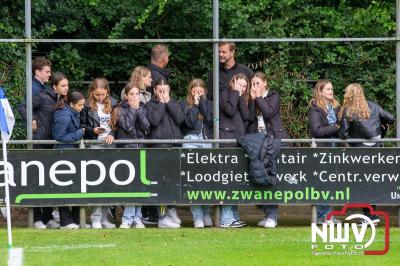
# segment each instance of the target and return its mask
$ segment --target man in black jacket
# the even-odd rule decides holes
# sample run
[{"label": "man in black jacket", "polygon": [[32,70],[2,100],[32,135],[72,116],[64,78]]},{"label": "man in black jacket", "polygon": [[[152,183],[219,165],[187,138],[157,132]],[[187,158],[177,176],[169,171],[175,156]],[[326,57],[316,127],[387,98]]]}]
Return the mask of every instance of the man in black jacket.
[{"label": "man in black jacket", "polygon": [[151,91],[153,94],[154,90],[154,82],[160,79],[161,78],[163,78],[168,81],[170,77],[171,73],[169,69],[166,68],[168,64],[169,60],[169,51],[167,46],[162,44],[157,44],[152,48],[151,53],[151,62],[147,67],[150,69],[152,78],[152,86]]},{"label": "man in black jacket", "polygon": [[[169,51],[167,46],[162,44],[157,44],[152,48],[151,53],[151,63],[147,67],[150,69],[152,78],[152,87],[147,89],[154,95],[154,87],[155,89],[154,83],[161,78],[163,78],[168,81],[171,74],[170,70],[166,68],[168,64],[169,60]],[[143,223],[148,224],[158,224],[158,214],[156,206],[142,206],[142,219]]]},{"label": "man in black jacket", "polygon": [[[249,68],[242,64],[238,63],[235,59],[235,55],[236,47],[235,43],[231,42],[220,42],[219,45],[219,60],[220,64],[219,75],[219,90],[221,91],[225,89],[229,89],[229,82],[235,74],[241,73],[247,76],[249,81],[253,75],[253,71]],[[213,75],[212,71],[208,74],[207,85],[207,98],[212,100],[213,96]]]}]

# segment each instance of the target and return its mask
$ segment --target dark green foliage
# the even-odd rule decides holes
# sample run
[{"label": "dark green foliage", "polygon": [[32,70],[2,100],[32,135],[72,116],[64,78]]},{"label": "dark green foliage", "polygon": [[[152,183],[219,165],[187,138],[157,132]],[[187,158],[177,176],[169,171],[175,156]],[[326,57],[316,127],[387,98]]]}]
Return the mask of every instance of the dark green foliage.
[{"label": "dark green foliage", "polygon": [[[292,137],[308,137],[306,115],[307,107],[312,95],[312,82],[320,78],[332,78],[336,95],[341,99],[345,85],[356,81],[364,86],[368,98],[377,101],[390,112],[395,113],[395,42],[357,42],[341,43],[326,42],[322,43],[238,43],[237,60],[257,70],[263,70],[268,74],[270,86],[282,95],[282,115]],[[33,2],[32,10],[33,38],[212,38],[212,1],[159,0],[155,1],[93,0],[78,0],[52,1],[38,0]],[[225,0],[220,2],[220,38],[237,38],[332,37],[386,37],[395,36],[395,1],[343,0],[315,1],[305,0]],[[118,83],[112,86],[116,96],[136,65],[147,65],[152,44],[34,44],[34,55],[46,55],[54,61],[53,70],[65,72],[73,83],[71,88],[86,91],[88,86],[80,82],[102,76]],[[189,80],[195,77],[206,78],[212,63],[212,45],[207,43],[169,44],[171,54],[169,66],[173,72],[172,88],[178,97],[184,97]],[[12,100],[21,97],[24,86],[24,45],[0,44],[0,74],[5,86],[12,92]],[[23,38],[24,24],[23,1],[1,1],[0,38]],[[15,137],[22,137],[19,132]]]}]

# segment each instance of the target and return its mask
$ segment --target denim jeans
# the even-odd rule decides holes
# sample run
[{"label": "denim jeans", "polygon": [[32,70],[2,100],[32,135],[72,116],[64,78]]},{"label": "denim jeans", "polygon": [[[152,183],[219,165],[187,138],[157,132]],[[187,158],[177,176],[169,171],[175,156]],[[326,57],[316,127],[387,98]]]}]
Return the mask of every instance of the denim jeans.
[{"label": "denim jeans", "polygon": [[104,206],[96,206],[98,207],[93,207],[91,215],[91,221],[92,223],[97,222],[101,222],[101,220],[108,220],[107,216],[108,214],[108,207]]},{"label": "denim jeans", "polygon": [[223,224],[229,224],[235,221],[234,213],[233,208],[235,206],[229,205],[224,205],[220,207],[221,209],[220,223]]},{"label": "denim jeans", "polygon": [[[210,143],[183,143],[182,146],[184,148],[212,148],[212,144]],[[201,133],[199,134],[191,134],[185,135],[183,139],[188,140],[195,140],[204,139]]]},{"label": "denim jeans", "polygon": [[275,220],[273,221],[277,221],[278,213],[278,205],[265,205],[263,208],[265,215],[265,216],[268,220],[268,218]]},{"label": "denim jeans", "polygon": [[193,217],[194,222],[196,220],[203,220],[204,216],[209,216],[210,214],[210,206],[204,205],[205,206],[199,205],[193,205],[189,207],[191,208],[190,209]]},{"label": "denim jeans", "polygon": [[138,219],[142,219],[141,206],[125,206],[122,218],[122,223],[129,223],[131,226],[135,218]]},{"label": "denim jeans", "polygon": [[317,210],[317,217],[318,219],[325,218],[327,215],[331,210],[330,206],[328,205],[318,205],[316,206]]},{"label": "denim jeans", "polygon": [[[202,220],[205,215],[209,215],[210,207],[211,206],[206,206],[192,205],[190,208],[193,216],[193,220],[201,219]],[[183,143],[182,146],[184,148],[212,148],[212,144],[210,143]],[[191,134],[185,135],[183,139],[188,140],[194,140],[203,139],[203,137],[201,133],[199,134]]]}]

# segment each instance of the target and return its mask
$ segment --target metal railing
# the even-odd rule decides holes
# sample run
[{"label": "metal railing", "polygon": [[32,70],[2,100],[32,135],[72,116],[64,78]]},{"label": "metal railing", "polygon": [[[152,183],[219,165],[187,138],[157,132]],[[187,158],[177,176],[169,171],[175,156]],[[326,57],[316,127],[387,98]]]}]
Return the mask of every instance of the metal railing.
[{"label": "metal railing", "polygon": [[[396,0],[396,37],[381,37],[339,38],[244,38],[230,39],[220,38],[219,33],[219,0],[213,0],[213,38],[199,39],[32,39],[31,26],[31,0],[25,0],[25,38],[17,39],[0,39],[0,43],[25,43],[26,59],[26,89],[27,111],[27,121],[32,121],[32,44],[37,43],[138,43],[213,43],[213,87],[217,88],[219,84],[219,72],[218,43],[222,41],[243,42],[261,42],[266,43],[289,42],[396,42],[396,132],[397,138],[379,140],[379,142],[393,142],[400,143],[400,40],[400,0]],[[237,140],[219,140],[219,90],[215,89],[213,91],[214,140],[196,140],[195,143],[202,142],[214,143],[216,148],[221,143],[233,143]],[[353,139],[351,140],[329,139],[289,139],[281,142],[300,143],[311,143],[314,147],[317,143],[324,142],[346,143],[349,142],[368,142],[368,140]],[[16,140],[10,141],[10,144],[54,144],[58,142],[52,141],[32,140],[32,127],[31,123],[27,123],[27,140]],[[188,143],[194,141],[180,140],[135,140],[125,141],[119,140],[114,143]],[[93,140],[82,140],[79,144],[85,144],[100,143]]]}]

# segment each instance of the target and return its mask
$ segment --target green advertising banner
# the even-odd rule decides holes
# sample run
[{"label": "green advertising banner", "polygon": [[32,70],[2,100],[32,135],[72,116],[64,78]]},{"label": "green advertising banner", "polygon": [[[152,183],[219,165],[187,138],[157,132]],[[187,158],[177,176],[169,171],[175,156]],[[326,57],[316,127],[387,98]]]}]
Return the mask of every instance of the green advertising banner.
[{"label": "green advertising banner", "polygon": [[[9,150],[9,161],[6,166],[10,174],[10,202],[15,206],[108,205],[135,204],[148,205],[169,204],[173,205],[202,204],[328,204],[361,203],[393,205],[400,205],[400,148],[350,148],[285,148],[281,150],[277,166],[278,185],[267,187],[258,187],[249,182],[249,160],[241,149],[192,149],[175,148],[167,149],[41,150]],[[0,188],[4,188],[4,162],[0,162]],[[0,204],[4,204],[4,189],[0,189]]]}]

